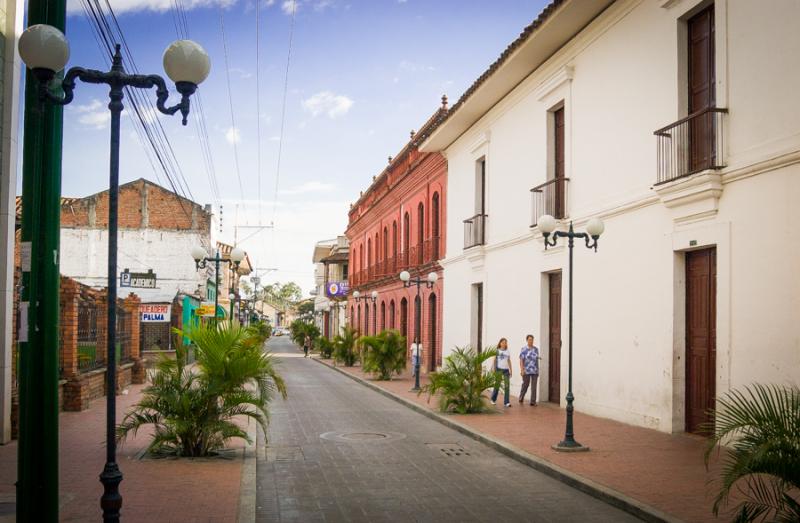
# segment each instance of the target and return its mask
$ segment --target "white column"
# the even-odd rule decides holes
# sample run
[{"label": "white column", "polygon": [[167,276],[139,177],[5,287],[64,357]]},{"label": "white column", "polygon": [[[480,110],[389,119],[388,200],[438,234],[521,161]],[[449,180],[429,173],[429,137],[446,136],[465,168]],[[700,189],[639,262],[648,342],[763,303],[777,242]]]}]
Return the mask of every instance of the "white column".
[{"label": "white column", "polygon": [[14,283],[14,257],[17,175],[18,115],[20,78],[20,63],[16,49],[16,37],[22,30],[23,5],[21,0],[6,0],[0,8],[5,10],[5,27],[1,28],[5,36],[5,48],[2,60],[3,75],[2,90],[2,116],[0,132],[0,245],[4,247],[0,259],[0,444],[7,443],[11,437],[10,413],[11,409],[12,353],[12,330]]}]

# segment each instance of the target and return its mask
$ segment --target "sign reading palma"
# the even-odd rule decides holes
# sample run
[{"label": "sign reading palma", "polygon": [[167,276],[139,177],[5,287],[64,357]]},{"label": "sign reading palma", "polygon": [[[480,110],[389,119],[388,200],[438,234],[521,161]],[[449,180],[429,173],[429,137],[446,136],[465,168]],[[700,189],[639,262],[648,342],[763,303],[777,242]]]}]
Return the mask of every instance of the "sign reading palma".
[{"label": "sign reading palma", "polygon": [[326,286],[327,295],[331,297],[345,297],[349,290],[349,286],[347,282],[328,282]]},{"label": "sign reading palma", "polygon": [[171,321],[171,305],[167,304],[140,304],[140,314],[141,322],[167,322]]}]

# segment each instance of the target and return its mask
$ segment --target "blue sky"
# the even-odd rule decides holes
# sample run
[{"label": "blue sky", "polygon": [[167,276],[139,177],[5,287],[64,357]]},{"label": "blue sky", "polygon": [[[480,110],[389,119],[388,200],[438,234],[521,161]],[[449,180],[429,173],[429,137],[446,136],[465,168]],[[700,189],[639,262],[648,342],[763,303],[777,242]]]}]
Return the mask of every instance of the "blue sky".
[{"label": "blue sky", "polygon": [[[233,241],[235,225],[267,224],[275,217],[275,230],[239,229],[238,236],[258,267],[276,267],[267,280],[296,281],[307,291],[313,287],[312,247],[315,241],[334,237],[346,228],[348,206],[405,143],[410,130],[418,128],[436,109],[444,92],[454,101],[548,3],[544,0],[297,0],[283,139],[283,149],[277,195],[275,189],[284,82],[292,0],[261,0],[259,60],[256,64],[256,5],[254,0],[183,0],[190,37],[202,44],[212,58],[211,76],[200,86],[221,201],[217,201],[211,191],[194,124],[182,128],[178,117],[159,116],[196,202],[224,205],[222,240]],[[107,188],[108,129],[105,88],[80,84],[75,100],[65,113],[63,195],[85,196]],[[141,73],[162,73],[161,58],[164,48],[177,37],[170,0],[110,0]],[[72,50],[70,64],[102,69],[105,63],[78,0],[71,0],[67,31]],[[128,119],[123,118],[122,183],[141,177],[159,182]],[[224,16],[235,128],[232,124],[220,20]],[[238,151],[242,190],[236,173],[233,140]],[[261,170],[257,168],[257,147],[261,148]],[[256,67],[260,72],[260,90],[256,90]],[[261,143],[257,139],[257,124],[261,124]],[[257,92],[260,100],[260,116],[256,110]]]}]

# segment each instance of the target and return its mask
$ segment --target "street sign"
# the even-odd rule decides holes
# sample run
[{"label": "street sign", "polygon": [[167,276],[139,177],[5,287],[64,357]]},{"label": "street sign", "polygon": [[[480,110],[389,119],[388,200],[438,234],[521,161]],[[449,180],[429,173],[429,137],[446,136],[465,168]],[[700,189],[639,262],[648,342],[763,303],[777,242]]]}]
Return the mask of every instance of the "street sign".
[{"label": "street sign", "polygon": [[342,297],[346,296],[349,290],[348,282],[327,282],[326,289],[328,296],[333,297]]},{"label": "street sign", "polygon": [[149,288],[156,288],[156,284],[157,280],[156,275],[151,269],[146,273],[129,272],[127,268],[120,274],[120,287]]},{"label": "street sign", "polygon": [[140,314],[141,322],[171,322],[171,305],[167,304],[140,304]]}]

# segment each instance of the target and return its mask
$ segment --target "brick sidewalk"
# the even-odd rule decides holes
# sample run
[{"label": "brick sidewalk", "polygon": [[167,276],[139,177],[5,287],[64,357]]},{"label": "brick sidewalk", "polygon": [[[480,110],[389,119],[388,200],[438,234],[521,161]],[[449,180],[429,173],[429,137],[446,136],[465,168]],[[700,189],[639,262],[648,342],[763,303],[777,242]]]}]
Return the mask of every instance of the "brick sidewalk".
[{"label": "brick sidewalk", "polygon": [[[497,407],[496,412],[468,415],[451,414],[446,417],[483,434],[509,444],[568,471],[610,488],[677,518],[693,522],[718,521],[711,513],[712,501],[707,483],[714,473],[714,468],[707,474],[703,462],[705,439],[689,434],[668,434],[579,413],[580,404],[578,398],[574,417],[576,440],[592,449],[586,453],[560,453],[551,449],[551,445],[564,438],[565,410],[553,404],[541,403],[536,407],[518,403],[515,398],[510,408]],[[419,396],[409,390],[413,385],[413,379],[406,374],[389,382],[373,380],[358,367],[349,368],[336,367],[401,397],[438,413],[438,407],[435,396],[429,403],[426,395]]]},{"label": "brick sidewalk", "polygon": [[[230,459],[141,460],[136,457],[146,446],[150,432],[141,431],[135,439],[129,439],[122,447],[118,447],[118,462],[124,476],[120,487],[123,498],[122,517],[124,521],[139,522],[235,522],[239,505],[243,442],[234,441],[231,445],[234,450]],[[90,409],[82,412],[65,412],[60,415],[60,521],[95,521],[101,518],[99,504],[102,488],[98,478],[105,462],[105,399],[93,401]],[[0,500],[14,500],[17,463],[17,446],[14,442],[0,447]],[[143,385],[133,385],[128,394],[117,397],[118,420],[140,396]]]}]

